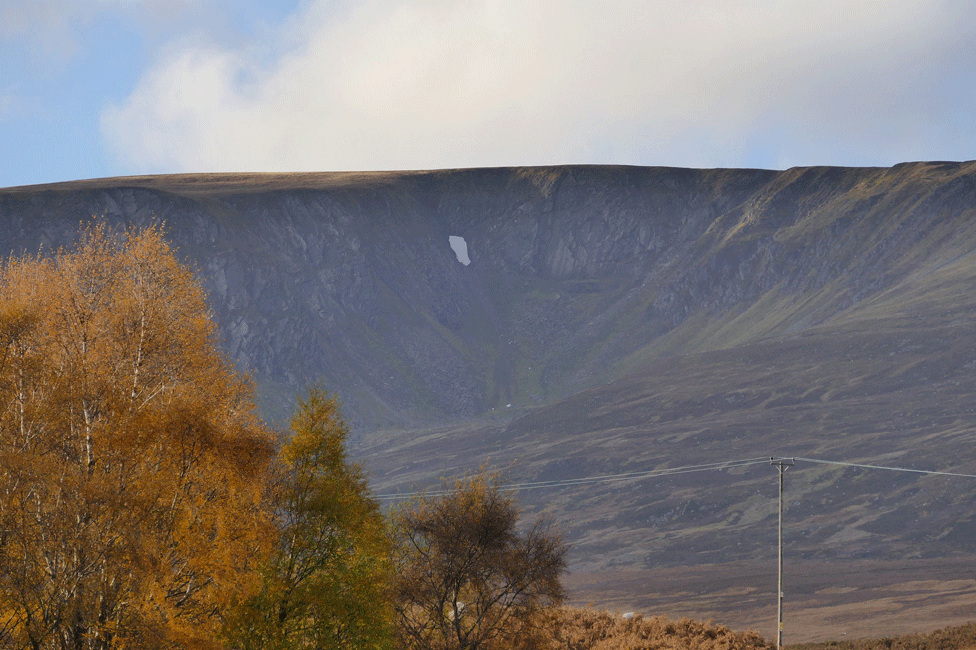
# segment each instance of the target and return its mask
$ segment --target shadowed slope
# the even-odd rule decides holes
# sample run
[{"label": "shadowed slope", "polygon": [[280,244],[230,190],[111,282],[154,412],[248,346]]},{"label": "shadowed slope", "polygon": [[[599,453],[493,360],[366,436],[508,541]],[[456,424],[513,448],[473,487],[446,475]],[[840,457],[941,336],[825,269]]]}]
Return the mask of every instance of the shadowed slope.
[{"label": "shadowed slope", "polygon": [[[213,174],[107,179],[0,191],[1,248],[32,251],[69,241],[78,221],[101,215],[112,223],[165,221],[172,238],[204,273],[231,355],[257,375],[268,396],[287,396],[296,386],[316,381],[336,387],[358,429],[466,418],[506,407],[541,404],[615,377],[663,356],[728,347],[793,333],[849,314],[864,301],[876,300],[912,274],[925,275],[973,251],[974,165],[917,163],[886,169],[804,168],[784,172],[583,166],[355,174]],[[464,236],[473,263],[461,266],[447,243],[448,235]]]},{"label": "shadowed slope", "polygon": [[[362,174],[194,175],[99,180],[0,191],[0,248],[12,251],[47,249],[72,239],[78,222],[96,215],[112,224],[166,222],[170,237],[201,270],[230,354],[259,379],[268,415],[287,413],[292,393],[314,381],[340,394],[378,490],[409,489],[485,461],[509,467],[512,481],[554,480],[780,455],[976,473],[972,444],[976,414],[976,163],[907,163],[887,169],[799,168],[781,172],[582,166]],[[732,470],[526,492],[518,497],[532,509],[549,508],[567,530],[580,599],[593,595],[624,607],[665,602],[683,603],[680,614],[719,613],[749,624],[774,602],[774,562],[775,472],[757,464]],[[921,585],[933,561],[967,563],[976,552],[976,481],[800,463],[789,475],[787,553],[802,567],[807,611],[825,604],[847,607],[848,564],[865,561],[907,568],[895,579]],[[706,564],[716,569],[679,595],[647,584],[656,571]],[[740,576],[749,583],[705,597],[716,575]],[[461,265],[447,242],[450,235],[464,237],[472,264]],[[922,629],[956,620],[934,608]],[[967,586],[957,598],[976,598]],[[611,593],[616,579],[627,593]]]}]

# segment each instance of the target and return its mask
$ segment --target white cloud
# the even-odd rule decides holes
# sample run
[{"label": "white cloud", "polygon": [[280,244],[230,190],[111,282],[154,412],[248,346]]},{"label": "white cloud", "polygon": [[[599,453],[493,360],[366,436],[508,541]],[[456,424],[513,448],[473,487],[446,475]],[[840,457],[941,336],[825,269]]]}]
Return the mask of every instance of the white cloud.
[{"label": "white cloud", "polygon": [[[853,3],[827,0],[818,3],[708,0],[679,3],[659,1],[493,1],[331,2],[320,0],[304,4],[266,49],[172,46],[121,105],[108,107],[101,118],[104,136],[121,160],[141,171],[391,169],[592,162],[738,167],[762,150],[771,164],[862,163],[876,157],[893,163],[905,155],[967,145],[948,133],[947,109],[938,99],[956,74],[955,87],[973,88],[973,75],[966,68],[973,21],[966,3],[913,0]],[[954,108],[970,116],[976,100],[971,92]]]}]

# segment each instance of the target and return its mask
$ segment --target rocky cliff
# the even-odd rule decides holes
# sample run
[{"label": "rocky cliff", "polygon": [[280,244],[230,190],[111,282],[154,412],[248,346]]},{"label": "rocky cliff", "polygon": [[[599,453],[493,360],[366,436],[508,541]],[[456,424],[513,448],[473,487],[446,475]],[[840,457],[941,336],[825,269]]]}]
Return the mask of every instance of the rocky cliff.
[{"label": "rocky cliff", "polygon": [[[0,190],[0,253],[42,252],[73,241],[81,223],[99,219],[113,226],[159,223],[204,280],[229,355],[258,378],[263,410],[271,419],[287,416],[294,395],[313,382],[339,394],[357,433],[356,446],[378,491],[408,490],[489,460],[512,481],[556,481],[558,486],[520,492],[519,499],[531,511],[551,511],[571,542],[576,600],[715,618],[741,626],[760,623],[774,601],[775,477],[767,466],[573,485],[577,479],[783,455],[976,475],[973,435],[976,425],[976,163],[908,163],[885,169],[702,170],[584,166],[358,174],[195,175],[119,178]],[[804,597],[812,621],[828,606],[865,618],[856,607],[905,608],[905,616],[920,616],[917,596],[893,604],[884,590],[923,595],[932,571],[964,575],[976,560],[976,480],[800,462],[789,473],[786,546],[796,579],[791,596]],[[951,623],[949,604],[976,596],[976,580],[957,584],[921,628]],[[448,238],[463,237],[471,263],[461,263]],[[864,561],[879,591],[864,592]],[[676,568],[706,564],[708,572]]]},{"label": "rocky cliff", "polygon": [[[804,168],[784,172],[581,166],[366,174],[202,175],[120,178],[0,190],[0,251],[36,251],[70,242],[82,222],[100,218],[114,225],[162,223],[182,254],[202,272],[229,354],[259,379],[264,410],[274,418],[286,414],[293,393],[314,382],[340,394],[357,431],[445,422],[542,404],[623,375],[655,359],[793,335],[834,319],[851,317],[910,278],[936,272],[968,255],[975,245],[976,164],[920,163],[885,169]],[[448,244],[448,236],[464,237],[472,263],[462,265]]]}]

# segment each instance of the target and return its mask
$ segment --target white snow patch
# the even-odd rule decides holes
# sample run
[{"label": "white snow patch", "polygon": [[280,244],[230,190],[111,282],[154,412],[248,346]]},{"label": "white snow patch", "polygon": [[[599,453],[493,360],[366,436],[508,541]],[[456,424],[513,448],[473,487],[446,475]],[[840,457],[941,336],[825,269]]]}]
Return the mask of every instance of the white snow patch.
[{"label": "white snow patch", "polygon": [[470,258],[469,260],[467,245],[463,237],[457,236],[449,236],[449,243],[456,255],[459,262],[466,266],[470,264]]}]

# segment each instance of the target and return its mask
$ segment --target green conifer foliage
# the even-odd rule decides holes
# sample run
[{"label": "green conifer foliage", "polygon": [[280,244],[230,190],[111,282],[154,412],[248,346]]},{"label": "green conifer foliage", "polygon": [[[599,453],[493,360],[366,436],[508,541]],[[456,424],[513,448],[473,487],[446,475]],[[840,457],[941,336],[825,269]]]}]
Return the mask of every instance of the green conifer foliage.
[{"label": "green conifer foliage", "polygon": [[265,568],[262,593],[242,604],[228,624],[233,646],[245,649],[322,649],[371,650],[391,647],[392,639],[389,594],[390,551],[384,520],[375,501],[371,499],[361,469],[348,461],[344,447],[348,432],[335,399],[314,388],[301,403],[291,423],[292,438],[282,447],[269,498],[279,533],[278,546]]}]

